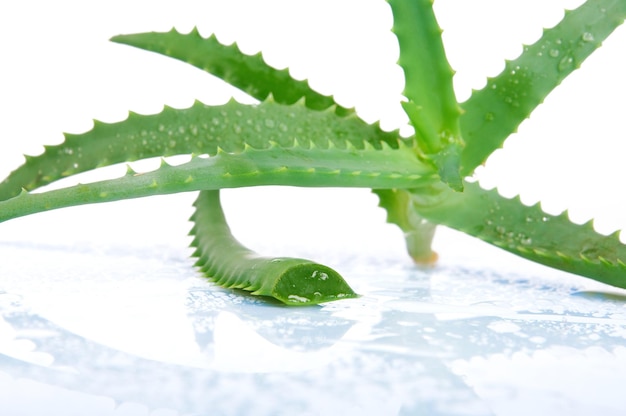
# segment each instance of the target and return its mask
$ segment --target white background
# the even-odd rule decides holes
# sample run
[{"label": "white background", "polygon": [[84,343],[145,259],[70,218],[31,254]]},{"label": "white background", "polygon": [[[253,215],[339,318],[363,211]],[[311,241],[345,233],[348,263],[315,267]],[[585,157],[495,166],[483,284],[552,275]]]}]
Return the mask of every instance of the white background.
[{"label": "white background", "polygon": [[[236,41],[245,53],[263,52],[268,63],[279,68],[289,67],[295,78],[309,78],[311,85],[322,93],[333,94],[340,104],[354,107],[367,122],[381,120],[384,129],[406,128],[406,119],[399,105],[403,82],[395,39],[390,30],[393,19],[384,1],[136,1],[6,1],[0,4],[0,43],[3,57],[0,67],[0,178],[23,162],[21,155],[42,153],[42,145],[62,142],[62,132],[80,133],[91,128],[93,119],[112,122],[124,119],[128,110],[148,114],[159,112],[164,104],[181,108],[190,106],[195,98],[208,103],[224,103],[232,94],[242,102],[250,99],[199,70],[174,60],[107,41],[113,34],[168,30],[173,26],[185,32],[197,25],[204,36],[214,33],[225,43]],[[595,217],[598,230],[609,233],[626,225],[623,158],[626,135],[623,127],[625,87],[623,80],[626,30],[620,27],[599,51],[558,88],[479,173],[485,187],[497,186],[506,197],[520,193],[528,205],[541,199],[547,212],[557,213],[569,207],[573,219],[579,223]],[[384,225],[384,213],[376,207],[377,200],[365,190],[256,190],[228,192],[225,200],[235,230],[244,236],[270,233],[277,239],[291,239],[304,232],[312,244],[334,245],[327,235],[357,233],[355,240],[402,250],[399,231]],[[517,57],[523,43],[530,44],[539,38],[543,26],[552,26],[561,19],[563,7],[573,8],[581,1],[481,1],[437,0],[436,7],[451,65],[456,69],[455,86],[461,102],[503,68],[504,60]],[[123,239],[141,243],[167,243],[186,232],[192,194],[71,209],[3,223],[0,239],[12,241],[23,239],[112,240]]]}]

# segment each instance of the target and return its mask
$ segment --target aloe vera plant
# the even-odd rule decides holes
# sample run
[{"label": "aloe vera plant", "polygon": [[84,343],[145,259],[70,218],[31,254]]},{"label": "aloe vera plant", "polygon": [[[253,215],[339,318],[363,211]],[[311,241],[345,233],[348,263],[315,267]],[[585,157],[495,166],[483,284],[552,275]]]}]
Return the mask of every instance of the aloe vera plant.
[{"label": "aloe vera plant", "polygon": [[[398,131],[388,132],[361,120],[352,109],[338,105],[333,98],[316,92],[304,81],[293,79],[287,70],[278,70],[266,64],[262,56],[242,54],[236,44],[224,45],[214,36],[203,38],[198,31],[130,34],[115,36],[112,41],[159,53],[195,66],[218,77],[260,101],[250,106],[233,101],[214,107],[198,102],[186,109],[167,108],[155,115],[132,114],[124,121],[110,124],[97,122],[92,130],[82,134],[66,134],[64,143],[46,147],[43,155],[26,157],[26,162],[0,183],[0,221],[62,207],[181,192],[200,191],[193,216],[194,256],[201,271],[220,285],[272,297],[291,305],[304,305],[357,296],[338,273],[328,267],[303,259],[260,257],[236,241],[226,223],[219,200],[219,189],[263,185],[371,188],[388,214],[388,220],[403,230],[409,254],[418,263],[432,263],[436,257],[430,246],[437,224],[457,229],[522,257],[618,287],[626,287],[626,250],[616,233],[607,237],[596,232],[591,222],[580,226],[570,221],[568,214],[548,215],[538,205],[526,206],[518,198],[506,199],[494,190],[486,190],[466,179],[484,162],[563,79],[576,69],[626,17],[626,0],[589,0],[575,10],[567,11],[561,23],[545,31],[537,42],[526,47],[518,58],[506,62],[505,69],[463,103],[457,103],[452,81],[454,73],[447,60],[438,23],[430,0],[389,0],[406,83],[402,105],[416,134],[404,138]],[[129,168],[124,177],[35,193],[31,191],[66,177],[113,164],[183,154],[192,156],[191,161],[173,167],[165,162],[155,171],[140,174]]]}]

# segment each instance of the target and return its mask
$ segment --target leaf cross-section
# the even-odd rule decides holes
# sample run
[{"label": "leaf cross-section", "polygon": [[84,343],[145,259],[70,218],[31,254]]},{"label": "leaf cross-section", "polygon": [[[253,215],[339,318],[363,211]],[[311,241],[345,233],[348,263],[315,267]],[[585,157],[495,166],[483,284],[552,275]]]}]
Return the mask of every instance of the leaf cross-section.
[{"label": "leaf cross-section", "polygon": [[196,248],[194,255],[198,259],[196,264],[207,277],[224,287],[246,290],[255,295],[272,297],[288,305],[297,306],[311,305],[340,299],[353,298],[357,296],[340,275],[334,270],[326,266],[304,259],[280,257],[276,258],[263,257],[242,245],[231,233],[220,204],[219,190],[200,192],[194,205],[196,209],[191,219],[195,224],[190,234],[194,236],[192,246]]}]

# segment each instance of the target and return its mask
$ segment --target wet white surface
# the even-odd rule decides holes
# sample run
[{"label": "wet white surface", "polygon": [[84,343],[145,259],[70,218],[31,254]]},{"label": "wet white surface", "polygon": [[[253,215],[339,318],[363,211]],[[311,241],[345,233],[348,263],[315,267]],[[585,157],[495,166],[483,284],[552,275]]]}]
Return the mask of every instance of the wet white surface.
[{"label": "wet white surface", "polygon": [[[313,245],[298,254],[320,259],[342,272],[361,297],[316,307],[289,308],[216,287],[196,272],[180,237],[164,238],[151,244],[109,241],[74,243],[59,235],[55,241],[28,242],[18,238],[0,243],[0,408],[5,415],[41,415],[51,408],[64,415],[278,415],[282,414],[409,415],[476,415],[623,414],[626,409],[621,387],[626,371],[626,292],[535,265],[443,229],[436,243],[443,259],[436,268],[422,269],[412,266],[402,251],[394,252],[396,240],[360,242],[359,237],[335,235],[332,253]],[[253,245],[265,251],[299,251],[290,244],[262,242],[259,235]],[[70,218],[73,213],[59,210],[58,221]]]}]

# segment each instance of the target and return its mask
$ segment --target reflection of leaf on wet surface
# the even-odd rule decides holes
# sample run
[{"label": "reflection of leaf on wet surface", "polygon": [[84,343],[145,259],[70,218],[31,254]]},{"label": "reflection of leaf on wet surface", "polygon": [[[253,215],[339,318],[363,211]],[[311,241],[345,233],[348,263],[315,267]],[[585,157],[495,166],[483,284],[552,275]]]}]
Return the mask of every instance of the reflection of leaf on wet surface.
[{"label": "reflection of leaf on wet surface", "polygon": [[579,291],[571,294],[574,296],[578,296],[585,299],[592,300],[600,302],[607,302],[615,303],[626,304],[626,294],[620,293],[605,292],[593,291]]},{"label": "reflection of leaf on wet surface", "polygon": [[189,317],[195,329],[196,339],[200,346],[213,343],[213,332],[218,315],[226,311],[233,313],[248,326],[264,338],[277,346],[298,351],[313,351],[329,347],[338,342],[354,323],[349,320],[333,316],[326,310],[316,306],[311,310],[288,308],[281,304],[270,305],[264,300],[251,298],[243,293],[239,295],[209,288],[192,288],[189,292],[188,299]]}]

